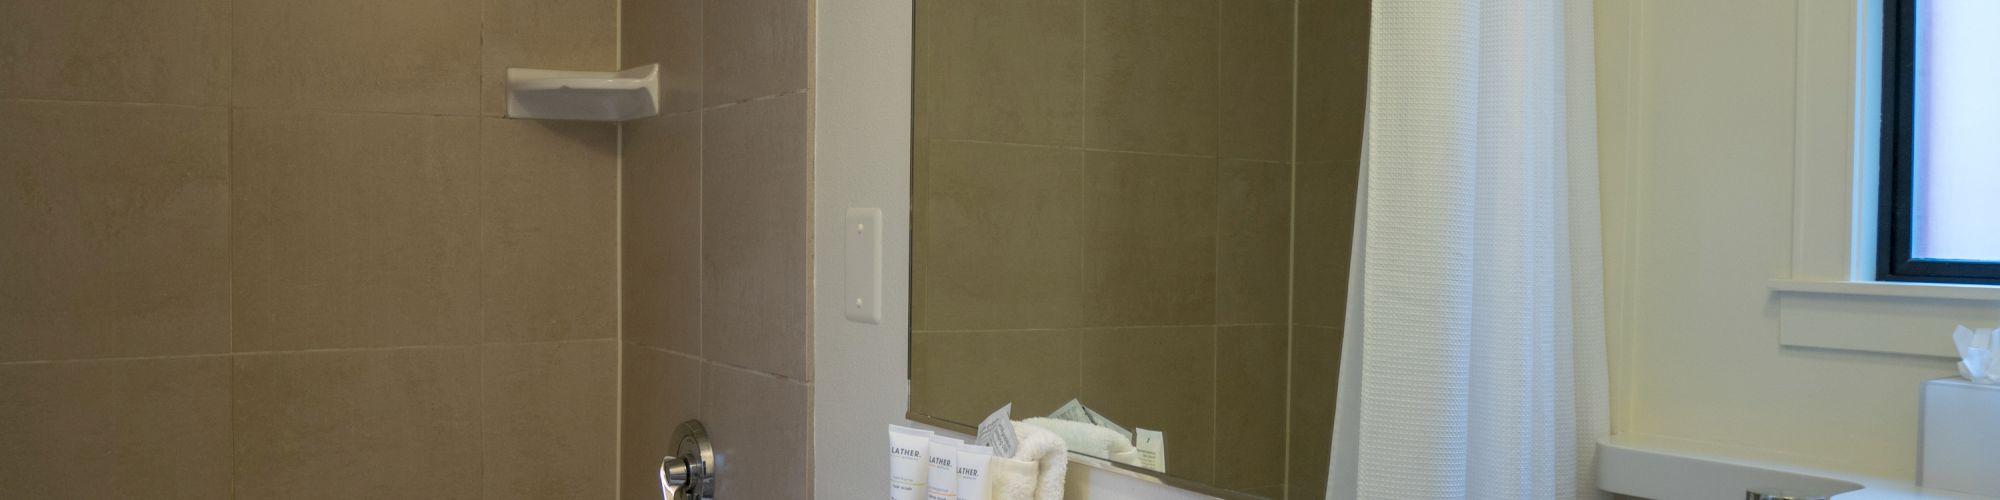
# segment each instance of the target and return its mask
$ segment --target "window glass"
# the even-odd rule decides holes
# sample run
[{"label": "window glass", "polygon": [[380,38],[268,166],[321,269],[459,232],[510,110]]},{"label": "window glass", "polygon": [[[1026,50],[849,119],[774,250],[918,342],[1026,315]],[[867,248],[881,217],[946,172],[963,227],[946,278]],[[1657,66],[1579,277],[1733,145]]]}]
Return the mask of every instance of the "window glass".
[{"label": "window glass", "polygon": [[1911,256],[1917,259],[2000,261],[2000,0],[1924,0],[1917,2],[1915,25],[1915,62],[1912,157]]}]

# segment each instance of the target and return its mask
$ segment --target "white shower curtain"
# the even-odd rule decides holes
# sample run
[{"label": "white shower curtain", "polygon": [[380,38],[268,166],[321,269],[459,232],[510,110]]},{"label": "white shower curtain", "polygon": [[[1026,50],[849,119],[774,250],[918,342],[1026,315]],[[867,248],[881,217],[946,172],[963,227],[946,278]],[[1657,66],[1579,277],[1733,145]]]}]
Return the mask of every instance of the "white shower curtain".
[{"label": "white shower curtain", "polygon": [[1598,211],[1590,0],[1375,0],[1371,35],[1367,133],[1347,329],[1328,498],[1392,498],[1551,499],[1596,497],[1592,465],[1594,439],[1608,434],[1607,374],[1604,365],[1601,244]]}]

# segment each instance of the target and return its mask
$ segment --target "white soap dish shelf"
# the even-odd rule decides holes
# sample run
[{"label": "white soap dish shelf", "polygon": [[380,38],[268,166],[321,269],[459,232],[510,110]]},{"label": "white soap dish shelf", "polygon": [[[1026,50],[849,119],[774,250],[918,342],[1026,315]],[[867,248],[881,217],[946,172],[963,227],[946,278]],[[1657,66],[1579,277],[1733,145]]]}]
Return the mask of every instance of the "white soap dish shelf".
[{"label": "white soap dish shelf", "polygon": [[591,121],[624,121],[658,115],[659,105],[658,64],[650,64],[616,72],[602,72],[515,68],[507,69],[508,93],[508,108],[506,116],[510,118]]}]

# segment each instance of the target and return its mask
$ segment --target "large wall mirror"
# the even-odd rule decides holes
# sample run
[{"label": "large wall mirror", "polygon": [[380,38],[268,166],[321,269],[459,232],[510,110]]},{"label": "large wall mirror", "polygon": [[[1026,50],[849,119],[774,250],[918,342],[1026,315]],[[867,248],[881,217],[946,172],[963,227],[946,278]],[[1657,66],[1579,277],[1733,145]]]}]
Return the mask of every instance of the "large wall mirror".
[{"label": "large wall mirror", "polygon": [[911,418],[967,429],[1010,402],[1016,419],[1051,415],[1075,402],[1126,430],[1157,431],[1164,439],[1166,476],[1248,496],[1315,499],[1323,496],[1344,313],[1364,96],[1368,11],[1367,0],[917,0],[914,73]]}]

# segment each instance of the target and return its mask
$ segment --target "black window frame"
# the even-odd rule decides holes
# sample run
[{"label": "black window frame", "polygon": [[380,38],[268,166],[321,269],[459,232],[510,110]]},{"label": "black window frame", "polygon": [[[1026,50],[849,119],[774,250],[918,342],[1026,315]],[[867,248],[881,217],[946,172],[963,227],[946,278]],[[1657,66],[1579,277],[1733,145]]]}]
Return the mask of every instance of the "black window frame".
[{"label": "black window frame", "polygon": [[1882,0],[1884,6],[1881,122],[1879,214],[1878,227],[1877,281],[1888,281],[2000,285],[2000,262],[1932,259],[1917,259],[1912,256],[1914,152],[1912,145],[1914,126],[1916,14],[1919,0]]}]

